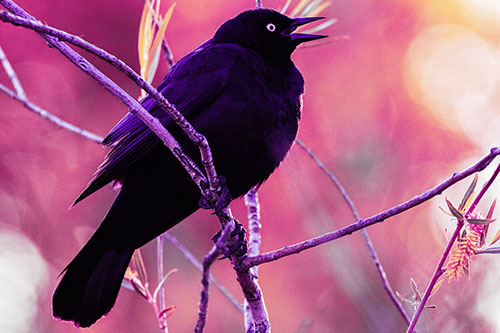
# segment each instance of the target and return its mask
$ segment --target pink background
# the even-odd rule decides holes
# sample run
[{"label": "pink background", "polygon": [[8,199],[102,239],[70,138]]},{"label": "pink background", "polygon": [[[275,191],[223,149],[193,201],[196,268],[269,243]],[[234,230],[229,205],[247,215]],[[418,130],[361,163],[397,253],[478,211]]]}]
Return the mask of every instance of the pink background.
[{"label": "pink background", "polygon": [[[499,60],[497,47],[500,35],[500,21],[490,18],[497,13],[494,0],[478,5],[478,1],[339,0],[322,13],[339,21],[324,32],[333,38],[314,43],[295,52],[293,59],[307,80],[299,137],[335,172],[353,198],[362,217],[368,217],[419,194],[480,158],[498,142]],[[51,319],[50,299],[58,275],[95,230],[116,194],[105,188],[69,211],[68,207],[86,184],[106,153],[100,146],[59,128],[24,109],[21,105],[0,93],[0,244],[0,306],[14,323],[4,322],[6,331],[77,332],[71,324]],[[342,239],[260,267],[260,280],[274,332],[401,332],[406,326],[385,294],[360,233]],[[0,26],[0,41],[31,101],[58,116],[102,136],[125,114],[126,108],[32,32],[3,22]],[[335,187],[297,144],[280,168],[260,190],[263,231],[262,251],[270,251],[353,223],[353,217]],[[411,299],[410,277],[424,290],[446,243],[445,228],[453,228],[448,216],[440,212],[438,206],[446,206],[443,195],[415,209],[368,228],[394,290]],[[18,4],[42,22],[80,36],[117,56],[138,71],[137,34],[143,1],[22,1]],[[471,277],[445,284],[429,302],[439,308],[426,310],[420,322],[421,332],[493,332],[498,327],[499,293],[488,281],[498,279],[499,258],[482,256],[472,262]],[[206,40],[224,20],[255,6],[253,1],[209,1],[187,0],[178,2],[166,34],[176,60]],[[166,269],[180,269],[166,283],[167,304],[177,308],[168,321],[171,332],[191,332],[197,319],[201,274],[173,247],[167,243]],[[155,332],[157,328],[152,310],[142,298],[129,290],[121,290],[116,306],[109,315],[86,332]],[[219,230],[217,220],[207,212],[198,212],[171,231],[201,259],[212,246],[211,236]],[[243,317],[212,285],[206,332],[235,332],[243,330]],[[213,268],[217,279],[242,301],[242,296],[228,261],[218,261]],[[140,90],[122,74],[92,55],[88,58],[134,97]],[[155,247],[153,243],[143,249],[152,285],[155,285]],[[469,180],[443,194],[458,204]],[[232,204],[234,215],[245,224],[247,215],[241,199]],[[481,207],[485,211],[499,189],[495,186]],[[285,1],[264,1],[265,7],[280,8]],[[166,66],[161,65],[155,84],[166,74]],[[8,78],[2,70],[0,82],[11,87]],[[333,41],[344,34],[351,38]],[[498,228],[492,225],[490,239]],[[480,183],[492,172],[487,170]]]}]

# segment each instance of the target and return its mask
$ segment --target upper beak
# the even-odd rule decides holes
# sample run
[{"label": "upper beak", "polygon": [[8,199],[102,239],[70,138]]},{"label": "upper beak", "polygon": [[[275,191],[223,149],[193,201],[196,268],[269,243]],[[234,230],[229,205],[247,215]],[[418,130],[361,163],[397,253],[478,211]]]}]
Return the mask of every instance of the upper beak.
[{"label": "upper beak", "polygon": [[292,41],[297,45],[304,42],[328,37],[329,36],[323,35],[319,35],[300,33],[291,33],[294,31],[300,26],[325,18],[323,17],[306,17],[304,18],[294,18],[292,22],[289,27],[282,32],[283,35],[291,37]]}]

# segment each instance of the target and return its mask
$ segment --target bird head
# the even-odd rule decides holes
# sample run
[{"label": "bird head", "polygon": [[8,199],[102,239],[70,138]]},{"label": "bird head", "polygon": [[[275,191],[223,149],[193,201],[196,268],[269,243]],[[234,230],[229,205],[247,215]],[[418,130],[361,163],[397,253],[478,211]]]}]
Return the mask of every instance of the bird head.
[{"label": "bird head", "polygon": [[324,18],[322,17],[290,18],[276,11],[269,9],[257,9],[246,11],[227,21],[218,29],[214,36],[215,43],[232,43],[253,49],[260,54],[271,60],[279,60],[290,59],[291,55],[296,48],[301,43],[326,37],[328,36],[299,33],[293,33],[300,26]]}]

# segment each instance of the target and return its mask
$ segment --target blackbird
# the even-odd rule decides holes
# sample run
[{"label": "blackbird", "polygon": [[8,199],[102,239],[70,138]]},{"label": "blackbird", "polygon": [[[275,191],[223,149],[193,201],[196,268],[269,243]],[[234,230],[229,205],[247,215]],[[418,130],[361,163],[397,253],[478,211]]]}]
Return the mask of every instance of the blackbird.
[{"label": "blackbird", "polygon": [[[189,120],[196,130],[205,135],[212,149],[214,164],[218,174],[225,177],[227,188],[232,198],[240,197],[253,187],[265,181],[285,157],[296,137],[301,110],[301,96],[304,90],[304,79],[291,60],[291,55],[299,44],[327,36],[293,32],[297,27],[322,18],[291,18],[269,9],[256,9],[243,12],[222,24],[213,37],[185,56],[171,69],[157,89],[164,96]],[[102,143],[113,147],[87,187],[76,200],[75,204],[115,179],[123,184],[120,191],[100,226],[83,248],[67,266],[53,296],[53,314],[56,318],[72,321],[79,327],[88,327],[111,310],[115,302],[127,267],[134,251],[181,221],[198,209],[201,193],[181,165],[156,136],[142,121],[129,113],[111,130]],[[199,150],[165,112],[157,106],[154,98],[147,96],[141,102],[142,106],[161,121],[180,143],[184,151],[200,166]]]}]

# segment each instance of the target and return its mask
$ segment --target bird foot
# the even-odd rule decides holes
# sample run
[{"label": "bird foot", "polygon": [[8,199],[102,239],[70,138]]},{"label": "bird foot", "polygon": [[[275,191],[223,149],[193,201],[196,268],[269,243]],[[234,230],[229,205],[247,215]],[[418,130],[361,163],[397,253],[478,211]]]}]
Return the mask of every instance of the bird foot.
[{"label": "bird foot", "polygon": [[[215,209],[215,214],[219,213],[230,204],[233,198],[226,184],[226,179],[222,176],[218,176],[217,185],[220,189],[219,197],[216,202],[213,201],[205,196],[201,197],[198,203],[198,206],[203,209]],[[201,186],[208,190],[208,184],[204,183]]]},{"label": "bird foot", "polygon": [[[247,242],[245,238],[246,232],[243,226],[239,222],[235,220],[235,228],[232,232],[229,240],[223,252],[223,257],[219,258],[219,260],[225,259],[233,255],[241,257],[246,254],[248,249],[247,246]],[[219,238],[221,234],[221,230],[212,237],[212,241],[213,240],[215,244]]]}]

